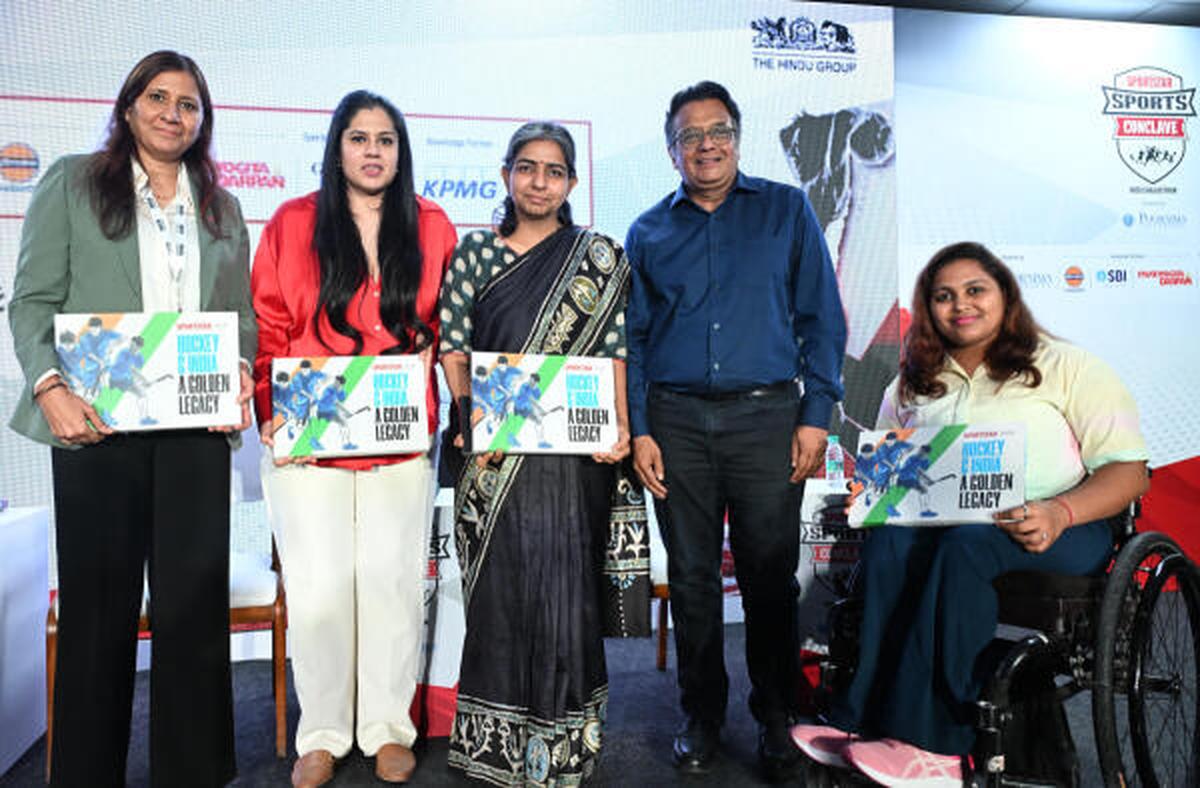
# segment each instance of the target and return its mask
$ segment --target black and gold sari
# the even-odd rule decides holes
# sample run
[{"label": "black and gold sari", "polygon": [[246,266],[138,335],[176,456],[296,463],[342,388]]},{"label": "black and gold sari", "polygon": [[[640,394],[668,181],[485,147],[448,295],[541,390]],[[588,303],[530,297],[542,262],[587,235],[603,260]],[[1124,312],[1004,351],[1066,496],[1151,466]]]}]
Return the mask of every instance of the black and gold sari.
[{"label": "black and gold sari", "polygon": [[[449,762],[469,776],[499,785],[576,785],[592,774],[600,747],[607,697],[607,681],[602,639],[604,634],[648,634],[648,542],[642,491],[617,468],[576,456],[508,455],[481,468],[473,460],[464,463],[456,484],[455,537],[462,575],[466,628]],[[442,349],[624,357],[623,312],[629,272],[622,252],[606,237],[570,225],[561,229],[521,256],[513,254],[492,233],[471,233],[459,245],[442,293]]]}]

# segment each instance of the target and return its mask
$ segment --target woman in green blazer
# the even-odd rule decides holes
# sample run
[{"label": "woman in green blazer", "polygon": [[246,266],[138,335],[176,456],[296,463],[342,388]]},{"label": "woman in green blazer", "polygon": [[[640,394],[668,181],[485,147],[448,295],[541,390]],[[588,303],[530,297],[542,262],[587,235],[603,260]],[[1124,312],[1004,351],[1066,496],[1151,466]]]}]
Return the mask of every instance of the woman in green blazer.
[{"label": "woman in green blazer", "polygon": [[20,433],[51,446],[55,498],[59,620],[51,778],[52,786],[123,786],[136,657],[136,633],[145,570],[150,585],[154,641],[151,673],[150,772],[154,786],[218,786],[235,776],[228,631],[230,441],[250,422],[248,403],[253,387],[248,368],[242,371],[243,424],[228,429],[117,433],[64,384],[54,347],[53,318],[56,313],[167,311],[237,311],[240,316],[240,356],[254,359],[256,335],[248,285],[248,237],[237,200],[219,187],[211,154],[212,106],[204,76],[189,57],[165,50],[148,55],[130,72],[115,102],[106,143],[96,154],[60,158],[44,173],[25,216],[9,317],[15,348],[28,384],[10,424]]}]

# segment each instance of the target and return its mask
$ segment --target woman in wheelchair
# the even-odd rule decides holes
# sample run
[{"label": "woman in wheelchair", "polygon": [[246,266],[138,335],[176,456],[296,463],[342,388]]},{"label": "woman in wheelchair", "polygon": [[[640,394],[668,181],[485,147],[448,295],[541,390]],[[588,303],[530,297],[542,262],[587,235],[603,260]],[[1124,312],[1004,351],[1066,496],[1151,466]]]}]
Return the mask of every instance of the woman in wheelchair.
[{"label": "woman in wheelchair", "polygon": [[1111,530],[1103,518],[1119,512],[1147,488],[1146,447],[1139,431],[1135,402],[1111,368],[1087,352],[1046,334],[1034,321],[1012,272],[982,244],[963,242],[939,250],[920,273],[914,290],[911,326],[905,338],[899,376],[886,390],[878,418],[878,429],[961,423],[1022,422],[1027,426],[1026,504],[994,514],[994,524],[967,524],[950,527],[881,526],[870,530],[860,556],[864,607],[857,670],[846,690],[835,696],[826,725],[797,725],[791,733],[798,746],[813,760],[831,766],[856,769],[880,784],[894,786],[960,786],[968,773],[963,764],[974,743],[972,706],[983,687],[983,669],[976,664],[997,629],[997,602],[992,579],[1011,570],[1031,570],[1084,575],[1103,572],[1112,554]]}]

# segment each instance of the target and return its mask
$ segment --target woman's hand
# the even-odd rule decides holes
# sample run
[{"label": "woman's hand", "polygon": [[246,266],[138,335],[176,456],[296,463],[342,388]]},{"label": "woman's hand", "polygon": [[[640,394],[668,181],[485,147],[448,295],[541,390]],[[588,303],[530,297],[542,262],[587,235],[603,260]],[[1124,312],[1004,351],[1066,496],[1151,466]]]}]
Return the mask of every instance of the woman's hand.
[{"label": "woman's hand", "polygon": [[1050,548],[1071,524],[1066,509],[1052,500],[1031,501],[1020,506],[998,512],[992,516],[996,524],[1027,551],[1033,553],[1042,553]]},{"label": "woman's hand", "polygon": [[499,450],[480,453],[475,455],[475,462],[478,468],[482,468],[490,464],[497,463],[504,458],[506,452]]},{"label": "woman's hand", "polygon": [[[273,453],[274,445],[273,435],[275,430],[272,420],[260,426],[260,443]],[[301,457],[292,457],[273,457],[273,462],[276,467],[282,467],[291,464],[313,464],[318,460],[313,456]]]},{"label": "woman's hand", "polygon": [[623,428],[618,428],[618,438],[609,451],[605,452],[596,453],[592,455],[593,460],[599,463],[612,464],[618,464],[630,454],[630,436],[628,430]]},{"label": "woman's hand", "polygon": [[103,421],[94,407],[72,392],[59,377],[53,377],[43,383],[34,397],[53,435],[61,442],[68,445],[88,445],[97,443],[115,431]]},{"label": "woman's hand", "polygon": [[243,364],[240,368],[240,389],[237,400],[241,410],[241,422],[236,425],[213,426],[208,428],[210,432],[221,432],[225,433],[240,432],[250,427],[252,423],[250,404],[254,393],[254,384],[253,377]]}]

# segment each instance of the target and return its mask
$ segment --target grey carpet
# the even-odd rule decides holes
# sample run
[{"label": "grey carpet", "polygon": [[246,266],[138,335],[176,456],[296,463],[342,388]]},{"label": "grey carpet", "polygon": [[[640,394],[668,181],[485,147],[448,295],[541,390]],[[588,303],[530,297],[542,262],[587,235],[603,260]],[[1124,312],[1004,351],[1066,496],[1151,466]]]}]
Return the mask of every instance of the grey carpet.
[{"label": "grey carpet", "polygon": [[[749,689],[745,672],[743,628],[739,625],[726,626],[726,653],[731,686],[730,701],[719,758],[710,773],[701,777],[684,777],[676,773],[670,759],[671,740],[680,721],[671,648],[666,673],[654,669],[655,640],[610,640],[606,644],[610,681],[609,715],[600,763],[593,786],[689,786],[693,788],[767,785],[758,773],[755,755],[757,728],[744,703]],[[233,672],[235,698],[236,744],[239,775],[234,786],[289,786],[291,760],[278,760],[273,753],[273,710],[269,663],[265,661],[236,662]],[[149,674],[141,673],[137,679],[127,777],[128,785],[137,788],[148,785],[146,700]],[[1081,761],[1082,786],[1100,785],[1091,731],[1090,702],[1085,693],[1068,702],[1068,713]],[[419,764],[411,786],[456,786],[468,784],[446,768],[447,740],[435,739],[420,743],[417,750]],[[0,788],[43,786],[45,743],[41,739],[0,780]],[[355,753],[339,764],[332,786],[382,786],[373,775],[373,761]],[[293,690],[289,694],[289,748],[294,734],[298,709]],[[792,785],[803,785],[802,777]]]}]

